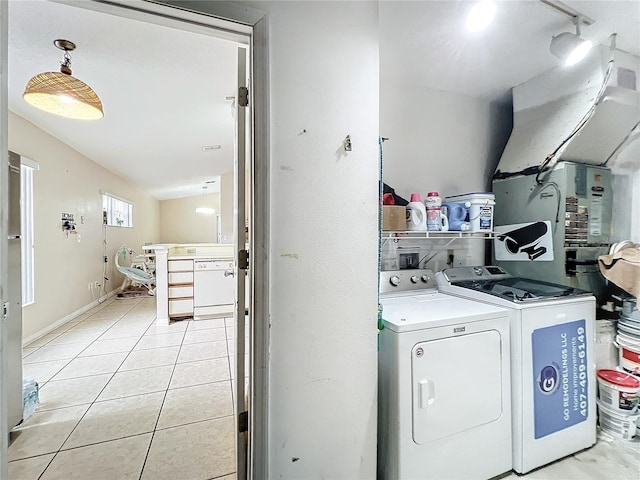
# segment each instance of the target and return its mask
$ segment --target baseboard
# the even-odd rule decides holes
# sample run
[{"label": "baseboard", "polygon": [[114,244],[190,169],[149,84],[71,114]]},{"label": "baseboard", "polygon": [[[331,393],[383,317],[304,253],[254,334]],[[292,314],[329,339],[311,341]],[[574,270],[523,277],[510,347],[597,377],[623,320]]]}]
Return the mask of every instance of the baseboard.
[{"label": "baseboard", "polygon": [[[100,302],[96,300],[69,314],[38,332],[23,340],[23,347],[27,347],[31,343],[48,334],[52,331],[60,327],[98,305],[104,301]],[[107,294],[106,300],[114,296],[121,289],[118,287]]]}]

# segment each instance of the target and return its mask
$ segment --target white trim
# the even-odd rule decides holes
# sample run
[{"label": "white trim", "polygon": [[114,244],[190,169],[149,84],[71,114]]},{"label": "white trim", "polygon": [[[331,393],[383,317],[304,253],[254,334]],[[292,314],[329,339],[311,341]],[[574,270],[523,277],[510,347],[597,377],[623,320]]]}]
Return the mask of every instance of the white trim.
[{"label": "white trim", "polygon": [[[221,38],[223,34],[233,34],[226,39],[245,45],[252,44],[253,62],[252,82],[254,105],[254,140],[253,163],[256,170],[265,174],[256,176],[254,181],[253,210],[254,226],[251,245],[252,277],[255,292],[251,306],[254,310],[253,341],[252,351],[256,354],[252,361],[251,380],[251,421],[249,478],[259,479],[268,478],[269,444],[269,407],[268,403],[269,373],[269,275],[269,187],[270,179],[269,112],[268,26],[266,13],[248,7],[221,1],[163,1],[164,5],[138,0],[85,1],[79,0],[51,0],[104,13],[201,33]],[[3,435],[5,448],[0,453],[2,466],[6,469],[6,435]],[[0,102],[5,120],[7,108],[5,95],[4,103]],[[6,64],[6,47],[0,39],[4,51],[2,64]],[[5,42],[8,28],[5,21],[3,34]],[[6,122],[1,122],[2,130],[6,136]],[[6,76],[1,79],[6,95]],[[0,471],[0,478],[6,478],[6,471]],[[210,30],[217,24],[217,31]],[[6,157],[4,150],[0,155]],[[1,11],[6,12],[6,6]]]},{"label": "white trim", "polygon": [[[48,334],[52,331],[62,326],[70,321],[104,302],[100,302],[96,300],[69,314],[57,321],[23,340],[23,347],[28,347],[29,344]],[[106,300],[115,296],[119,289],[118,287],[107,294]]]},{"label": "white trim", "polygon": [[20,211],[21,229],[21,266],[22,308],[35,303],[35,254],[34,241],[35,237],[34,206],[34,173],[35,169],[23,163],[21,156],[20,199],[21,205]]},{"label": "white trim", "polygon": [[248,35],[252,34],[252,27],[256,25],[265,15],[263,11],[235,3],[226,1],[217,0],[205,6],[201,0],[147,0],[159,4],[171,5],[177,8],[193,12],[202,15],[211,15],[235,23],[234,28],[244,32]]},{"label": "white trim", "polygon": [[[3,68],[0,68],[0,308],[7,299],[8,275],[8,242],[7,238],[8,190],[8,131],[7,127],[8,113],[8,84],[6,67],[8,60],[8,2],[0,0],[0,64]],[[0,312],[0,479],[6,479],[8,475],[8,440],[9,436],[7,422],[8,418],[7,403],[6,379],[8,368],[6,341],[6,322],[1,317]]]},{"label": "white trim", "polygon": [[[236,293],[234,313],[235,341],[235,378],[239,379],[245,377],[245,333],[246,329],[245,314],[246,297],[245,280],[246,270],[241,268],[239,264],[239,253],[246,248],[246,239],[244,233],[246,224],[245,217],[246,185],[245,178],[248,158],[247,141],[247,135],[250,131],[247,124],[252,105],[246,106],[241,106],[236,102],[235,118],[236,122],[234,166],[234,212],[233,219],[234,247]],[[239,479],[248,478],[248,431],[238,430],[236,434],[236,474]],[[248,88],[248,50],[243,47],[237,47],[237,89]],[[248,414],[247,407],[247,394],[244,382],[238,381],[235,386],[234,402],[236,415]]]},{"label": "white trim", "polygon": [[[94,0],[90,1],[82,0],[51,0],[57,3],[61,3],[102,13],[187,31],[215,37],[219,39],[241,44],[248,46],[252,27],[239,23],[233,23],[225,18],[234,9],[225,4],[227,2],[160,2],[140,0]],[[209,5],[197,5],[206,3],[219,4],[211,6],[216,10],[220,9],[222,14],[214,16],[206,12],[196,13],[184,9],[199,10],[203,6],[208,9]],[[207,17],[205,22],[203,15]]]},{"label": "white trim", "polygon": [[22,165],[26,166],[35,170],[39,170],[39,163],[29,158],[27,158],[21,155],[20,157]]},{"label": "white trim", "polygon": [[135,203],[130,200],[127,199],[102,190],[99,191],[101,195],[106,195],[112,198],[131,204],[133,206],[135,206]]},{"label": "white trim", "polygon": [[269,386],[270,304],[269,263],[270,239],[270,207],[269,184],[270,177],[269,80],[268,17],[265,16],[254,25],[251,73],[253,93],[253,142],[251,209],[252,214],[250,262],[253,282],[250,308],[252,312],[251,348],[250,421],[251,426],[249,452],[249,479],[269,479]]}]

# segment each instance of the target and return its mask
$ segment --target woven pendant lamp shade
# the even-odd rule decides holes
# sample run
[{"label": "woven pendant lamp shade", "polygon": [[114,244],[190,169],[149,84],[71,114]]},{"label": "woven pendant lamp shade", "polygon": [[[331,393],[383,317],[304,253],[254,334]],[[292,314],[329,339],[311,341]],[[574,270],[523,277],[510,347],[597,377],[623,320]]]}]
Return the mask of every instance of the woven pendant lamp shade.
[{"label": "woven pendant lamp shade", "polygon": [[35,107],[50,113],[70,118],[89,120],[99,119],[104,117],[102,102],[93,89],[83,82],[68,74],[56,72],[45,72],[35,76],[29,81],[23,94],[24,100]]}]

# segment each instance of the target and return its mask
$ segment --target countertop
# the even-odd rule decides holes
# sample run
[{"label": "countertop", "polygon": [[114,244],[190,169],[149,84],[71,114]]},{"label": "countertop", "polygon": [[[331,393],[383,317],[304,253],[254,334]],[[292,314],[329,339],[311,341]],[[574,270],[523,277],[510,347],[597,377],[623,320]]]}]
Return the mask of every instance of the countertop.
[{"label": "countertop", "polygon": [[189,253],[185,254],[173,254],[168,256],[168,260],[193,260],[197,259],[200,260],[205,259],[230,261],[234,260],[233,256],[224,255],[208,254],[198,254]]},{"label": "countertop", "polygon": [[200,259],[205,258],[219,260],[233,260],[234,256],[234,244],[229,244],[198,243],[200,244],[163,244],[147,245],[143,247],[145,250],[162,251],[166,251],[169,260],[185,259]]}]

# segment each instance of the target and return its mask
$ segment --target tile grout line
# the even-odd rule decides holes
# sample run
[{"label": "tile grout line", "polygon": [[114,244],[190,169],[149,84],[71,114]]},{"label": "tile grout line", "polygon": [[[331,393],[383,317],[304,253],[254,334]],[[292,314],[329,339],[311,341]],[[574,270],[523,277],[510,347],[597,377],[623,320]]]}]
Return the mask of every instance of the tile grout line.
[{"label": "tile grout line", "polygon": [[[89,315],[81,321],[75,323],[70,328],[59,333],[48,333],[42,336],[50,335],[54,335],[56,336],[43,344],[35,348],[40,348],[49,344],[49,343],[65,333],[66,333],[77,325],[84,322],[90,317],[97,313],[105,307],[111,304],[113,302],[109,302],[108,304],[103,307],[99,308],[94,312]],[[23,346],[23,348],[30,348],[30,345],[39,341],[41,339],[37,339],[27,345]],[[54,330],[56,330],[66,325],[67,325],[73,321],[73,319],[71,319],[59,327]],[[83,313],[74,319],[84,315],[88,312]],[[97,305],[91,309],[99,307]]]},{"label": "tile grout line", "polygon": [[[77,356],[84,351],[84,349],[74,357],[69,359],[64,358],[57,360],[47,360],[50,361],[62,361],[69,360],[46,381],[41,383],[43,384],[38,386],[40,389],[50,382],[55,380],[52,380],[74,360],[79,357]],[[46,344],[42,345],[35,350],[38,350],[47,345],[61,335],[65,335],[63,334],[67,332],[63,332],[53,338],[48,342]],[[25,364],[28,365],[34,365],[38,363],[46,363],[44,362],[36,362],[32,363]],[[22,367],[24,370],[24,358],[22,361]],[[83,377],[73,377],[76,378],[85,378]],[[78,322],[77,326],[78,325],[83,322]],[[92,342],[88,345],[90,345],[94,342]]]},{"label": "tile grout line", "polygon": [[40,480],[46,471],[52,463],[56,457],[58,452],[55,452],[54,454],[45,467],[36,480]]},{"label": "tile grout line", "polygon": [[[171,388],[157,390],[141,393],[128,394],[121,396],[99,400],[97,399],[91,402],[85,402],[72,405],[65,405],[60,407],[45,409],[47,410],[39,410],[39,412],[48,412],[87,405],[91,406],[95,403],[102,403],[110,401],[134,397],[144,395],[148,395],[160,393],[166,390],[180,390],[195,387],[200,387],[204,385],[212,385],[222,383],[231,382],[232,379],[220,380],[210,381]],[[125,373],[156,368],[168,367],[172,365],[170,364],[153,367],[146,367],[141,369],[120,371],[110,374],[107,373],[81,377],[74,377],[69,379],[54,381],[57,382],[61,382],[69,380],[74,380],[80,378],[90,378],[91,376],[108,375],[113,375],[107,382],[107,385],[115,373]],[[186,362],[174,365],[182,365],[188,363],[196,363],[200,361],[196,361],[194,362]],[[104,391],[105,385],[98,395],[99,396]],[[213,360],[218,360],[225,357],[221,357]]]},{"label": "tile grout line", "polygon": [[149,456],[157,428],[164,406],[168,392],[175,370],[180,353],[189,325],[188,323],[184,331],[182,341],[180,344],[173,367],[163,398],[153,430],[151,434],[151,438],[143,462],[138,479],[138,480],[142,480],[142,478],[148,457]]},{"label": "tile grout line", "polygon": [[[233,355],[229,346],[229,340],[235,341],[235,323],[236,319],[233,317],[231,317],[233,321],[234,336],[230,339],[227,334],[226,316],[225,318],[225,336],[227,344],[227,357],[228,363],[231,392],[232,405],[232,409],[233,415],[236,415],[236,411],[235,392],[233,375],[232,368],[232,356],[235,356],[236,349],[234,344],[234,351]],[[235,357],[234,362],[235,364]]]},{"label": "tile grout line", "polygon": [[[133,307],[129,309],[126,313],[119,317],[118,318],[116,322],[112,325],[104,332],[99,336],[88,344],[85,348],[80,351],[77,355],[70,359],[69,360],[62,369],[59,370],[46,382],[43,382],[43,385],[49,381],[52,381],[55,376],[59,374],[61,370],[65,368],[74,360],[78,358],[81,353],[82,353],[88,348],[96,341],[105,333],[110,329],[129,313],[135,306],[135,304]],[[52,339],[46,344],[38,348],[40,348],[44,346],[50,346],[50,342],[54,340],[60,336],[63,335],[68,332],[68,330],[64,332]],[[76,324],[77,326],[87,320],[86,319]],[[33,362],[36,363],[45,363],[43,362]],[[61,345],[67,345],[65,344],[58,344]],[[23,366],[25,365],[23,360]],[[62,360],[67,360],[65,359],[59,359]],[[56,361],[54,360],[49,360],[52,361]],[[104,308],[106,308],[107,304]],[[75,324],[74,327],[70,327],[75,328]],[[30,365],[32,364],[28,364],[26,365]],[[96,311],[94,314],[97,313]],[[86,318],[90,318],[90,315],[89,317]]]},{"label": "tile grout line", "polygon": [[[172,363],[135,368],[124,370],[120,370],[124,362],[129,358],[129,354],[136,352],[147,352],[149,351],[179,347],[183,345],[173,345],[161,346],[138,350],[135,349],[139,342],[144,336],[143,334],[129,351],[114,352],[92,355],[82,356],[78,356],[66,359],[50,360],[39,362],[35,362],[27,365],[36,365],[42,363],[46,363],[50,361],[67,361],[67,363],[48,380],[42,384],[53,382],[58,382],[107,374],[110,372],[95,374],[83,375],[55,380],[54,377],[72,361],[77,359],[80,360],[109,355],[113,355],[127,353],[127,355],[115,373],[129,372],[172,365]],[[210,360],[215,360],[228,357],[228,353],[224,355],[184,362],[172,362],[179,364],[193,363]],[[203,343],[211,343],[209,342],[200,342],[196,343],[186,344],[187,346],[194,345],[199,345]],[[125,338],[137,338],[135,337],[122,337]],[[206,383],[213,383],[211,382],[203,382]]]},{"label": "tile grout line", "polygon": [[[81,421],[83,420],[99,396],[104,390],[113,377],[118,370],[117,368],[116,370],[112,375],[103,388],[98,394],[94,400],[89,405],[79,420],[57,450],[54,455],[51,461],[47,466],[42,473],[39,478],[44,474],[49,467],[53,461],[62,450],[65,444],[76,430]],[[128,353],[118,367],[119,369],[128,357]],[[114,325],[123,319],[126,315],[126,314],[118,318],[118,321]],[[133,308],[133,307],[126,312],[129,313]],[[84,377],[75,377],[78,378],[86,378]],[[74,359],[78,359],[77,355]],[[96,376],[94,375],[90,375],[86,377],[92,376]]]},{"label": "tile grout line", "polygon": [[210,477],[206,479],[208,480],[217,480],[237,473],[236,472],[234,469],[234,471],[226,473],[223,474],[215,477]]},{"label": "tile grout line", "polygon": [[[53,456],[49,462],[48,461],[47,465],[38,477],[39,480],[49,467],[60,451],[60,449],[59,449],[55,452],[53,452]],[[77,354],[74,358],[70,359],[69,360],[66,364],[45,382],[42,383],[43,386],[54,378],[61,371],[69,365],[73,359],[77,358]],[[52,341],[56,338],[63,334],[68,330],[62,332],[58,335],[49,341],[39,347],[38,348],[38,349],[46,345]],[[30,457],[25,457],[21,459],[15,459],[18,460],[23,460],[27,458],[32,458],[43,455],[49,454],[51,453],[44,453],[46,454],[37,455]],[[79,324],[83,322],[84,320],[83,321],[76,323],[74,326]],[[54,410],[56,409],[51,409],[53,410],[46,410],[42,412],[45,412]],[[77,427],[77,423],[76,425],[72,431]],[[65,443],[68,439],[68,436],[66,440],[65,438]],[[84,413],[83,415],[80,420],[84,417]],[[72,326],[69,330],[73,328]],[[24,364],[23,362],[23,366],[24,368]],[[71,407],[67,407],[65,408],[69,408]],[[72,405],[71,408],[73,407]],[[86,415],[86,410],[85,413]],[[79,425],[79,420],[78,423]],[[63,444],[64,446],[64,441]]]},{"label": "tile grout line", "polygon": [[162,432],[164,431],[198,424],[227,418],[234,418],[233,412],[232,414],[223,415],[204,419],[200,420],[190,421],[178,425],[174,425],[167,427],[156,429],[154,433],[157,432]]},{"label": "tile grout line", "polygon": [[[123,436],[111,439],[93,442],[84,445],[80,445],[55,451],[42,453],[12,460],[7,463],[13,463],[36,458],[48,455],[57,455],[58,453],[62,453],[87,447],[88,446],[93,446],[129,438],[151,434],[155,432],[151,431],[147,431]],[[160,431],[160,432],[176,428],[198,424],[227,418],[233,418],[233,414],[228,414],[215,417],[199,420],[187,422],[186,423],[158,429],[155,431]]]},{"label": "tile grout line", "polygon": [[[109,352],[113,354],[122,353],[126,353],[123,359],[114,372],[110,374],[109,378],[92,402],[84,404],[66,406],[42,411],[49,412],[65,408],[70,408],[82,406],[87,406],[87,408],[58,449],[53,452],[43,453],[15,460],[17,461],[32,458],[53,453],[53,456],[38,478],[42,477],[57,457],[60,452],[72,450],[98,444],[110,442],[126,438],[134,437],[151,433],[151,439],[144,460],[142,469],[140,475],[141,477],[148,458],[156,431],[162,431],[173,428],[200,423],[226,417],[233,416],[233,414],[210,418],[205,419],[164,428],[158,430],[159,421],[177,365],[196,362],[226,358],[227,362],[229,361],[229,340],[226,335],[226,322],[222,323],[225,330],[225,335],[224,339],[226,348],[226,355],[212,358],[193,360],[189,362],[178,362],[178,359],[185,345],[196,345],[202,343],[214,342],[222,340],[208,340],[205,342],[185,343],[188,333],[205,329],[197,329],[191,330],[193,322],[188,320],[187,327],[182,332],[181,342],[178,346],[178,352],[172,365],[172,371],[167,386],[164,390],[164,394],[156,420],[153,431],[139,433],[88,444],[64,449],[64,445],[78,428],[80,424],[86,417],[93,405],[102,401],[97,400],[117,373],[121,373],[120,369],[134,351],[141,341],[145,338],[156,322],[156,318],[153,318],[133,346],[126,352]],[[53,380],[56,376],[74,360],[93,357],[103,355],[108,355],[107,353],[80,357],[80,355],[97,342],[110,330],[116,326],[125,324],[127,320],[127,316],[134,314],[137,309],[142,310],[143,301],[140,299],[137,303],[129,307],[127,311],[117,317],[116,321],[71,359],[61,359],[66,361],[64,366],[54,373],[47,382],[43,382],[43,385],[51,381],[61,381],[70,380],[78,378],[87,378],[105,374],[98,374],[86,375],[79,377],[72,377],[68,379]],[[231,383],[231,374],[228,379],[219,380],[193,385],[187,385],[173,389],[178,390],[185,388],[195,387],[200,385],[213,384],[227,382]],[[105,305],[93,314],[87,317],[87,319],[99,311],[107,309],[114,302],[113,299],[110,303]],[[113,400],[141,395],[142,394],[136,394],[104,400],[103,401]],[[172,346],[161,346],[143,350],[142,351],[173,347]],[[153,368],[155,367],[146,367],[126,371],[134,371]],[[160,393],[162,390],[155,392],[145,392],[144,394]],[[63,332],[49,341],[52,341],[65,333]],[[32,354],[42,347],[37,347]],[[79,322],[73,326],[83,324]],[[213,325],[211,328],[220,328]]]},{"label": "tile grout line", "polygon": [[[75,323],[72,327],[70,327],[66,330],[57,334],[52,334],[56,336],[44,343],[35,348],[35,350],[28,355],[22,359],[22,367],[24,370],[24,360],[35,353],[43,347],[48,346],[53,346],[49,344],[62,335],[68,332],[76,326],[82,323],[99,311],[111,304],[111,302],[106,305],[79,322]],[[42,386],[49,382],[65,368],[73,360],[79,356],[76,355],[75,357],[70,359],[67,363],[49,378],[46,382],[42,382]],[[35,362],[33,363],[28,363],[25,365],[32,365],[35,363],[45,363],[43,362]],[[74,320],[72,319],[67,322],[63,325],[70,323]],[[30,344],[23,347],[28,349]],[[35,340],[34,340],[33,344],[39,340]],[[59,360],[68,360],[63,358]],[[84,349],[79,353],[81,353],[86,349]],[[48,360],[51,361],[58,361],[56,360]],[[53,335],[48,333],[47,335]],[[88,345],[90,346],[93,342]]]},{"label": "tile grout line", "polygon": [[[134,308],[135,308],[135,304],[134,307],[131,308],[112,325],[109,328],[93,341],[84,349],[71,359],[67,363],[64,368],[69,365],[72,361],[81,358],[89,358],[93,356],[82,357],[79,357],[79,355],[92,345],[96,341],[105,333],[119,322],[125,318],[126,314],[128,314]],[[99,374],[91,374],[93,375],[88,375],[77,377],[73,377],[66,379],[59,379],[62,380],[67,380],[75,378],[85,378],[97,375],[101,375]],[[62,369],[61,369],[53,376],[47,381],[55,381],[54,378],[60,373]],[[123,353],[127,353],[125,352],[115,352],[111,354]],[[128,357],[128,353],[127,355],[123,361],[124,363]],[[118,367],[118,369],[122,366],[122,362]],[[119,370],[114,371],[114,375]],[[134,343],[134,349],[137,344],[137,341],[135,345]],[[128,352],[130,353],[133,349],[133,348]],[[110,382],[113,376],[109,379]],[[108,355],[112,355],[110,354],[105,354]],[[94,356],[98,356],[100,355],[96,355]]]}]

